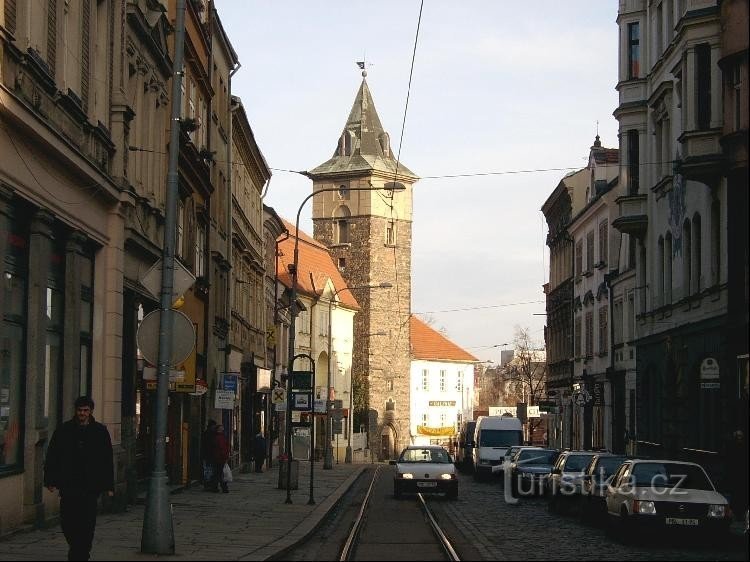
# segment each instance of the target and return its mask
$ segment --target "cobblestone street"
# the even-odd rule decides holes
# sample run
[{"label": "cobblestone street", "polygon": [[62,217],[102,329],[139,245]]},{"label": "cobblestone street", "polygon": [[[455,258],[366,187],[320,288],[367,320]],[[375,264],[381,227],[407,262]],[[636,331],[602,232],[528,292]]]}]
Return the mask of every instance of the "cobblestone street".
[{"label": "cobblestone street", "polygon": [[718,560],[747,560],[747,545],[739,542],[740,537],[733,536],[730,544],[721,545],[699,544],[683,545],[675,538],[663,544],[654,541],[623,544],[607,534],[605,526],[597,527],[581,523],[575,514],[559,515],[548,512],[545,498],[522,498],[517,505],[505,504],[503,489],[498,481],[476,483],[471,476],[461,474],[458,502],[436,501],[431,503],[441,518],[450,517],[461,531],[475,543],[484,560]]}]

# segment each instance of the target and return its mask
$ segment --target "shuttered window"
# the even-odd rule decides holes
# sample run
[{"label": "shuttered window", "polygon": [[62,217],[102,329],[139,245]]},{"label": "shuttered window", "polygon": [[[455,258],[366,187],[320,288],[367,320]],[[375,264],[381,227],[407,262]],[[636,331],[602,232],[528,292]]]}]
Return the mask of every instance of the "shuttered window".
[{"label": "shuttered window", "polygon": [[48,23],[47,34],[47,62],[50,72],[54,77],[54,72],[56,64],[56,48],[57,38],[56,34],[57,30],[57,0],[48,0],[48,8],[47,19]]},{"label": "shuttered window", "polygon": [[89,85],[90,63],[90,4],[89,0],[83,0],[81,8],[81,16],[82,20],[81,33],[81,55],[80,59],[81,67],[81,100],[84,111],[88,111]]},{"label": "shuttered window", "polygon": [[14,34],[16,30],[17,6],[17,0],[5,0],[4,8],[5,24],[6,29],[12,34]]}]

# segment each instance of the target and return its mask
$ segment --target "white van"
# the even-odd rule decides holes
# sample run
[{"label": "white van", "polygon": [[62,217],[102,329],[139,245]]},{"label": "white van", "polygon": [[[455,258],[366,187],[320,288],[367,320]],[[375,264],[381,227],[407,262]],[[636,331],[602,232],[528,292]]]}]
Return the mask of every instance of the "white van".
[{"label": "white van", "polygon": [[473,452],[474,478],[478,480],[491,474],[492,466],[502,463],[507,449],[512,446],[522,444],[523,437],[521,421],[517,418],[506,416],[481,416],[477,418],[475,429],[474,445]]}]

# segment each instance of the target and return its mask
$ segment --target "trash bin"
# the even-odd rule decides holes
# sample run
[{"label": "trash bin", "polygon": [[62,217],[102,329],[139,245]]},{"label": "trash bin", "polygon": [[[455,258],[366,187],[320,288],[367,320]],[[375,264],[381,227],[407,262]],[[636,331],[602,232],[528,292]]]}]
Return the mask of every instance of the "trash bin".
[{"label": "trash bin", "polygon": [[[279,472],[278,489],[282,489],[286,490],[287,486],[287,470],[289,466],[288,461],[280,456],[278,460],[279,466]],[[299,470],[299,461],[294,459],[291,461],[290,484],[290,489],[294,490],[298,490]]]}]

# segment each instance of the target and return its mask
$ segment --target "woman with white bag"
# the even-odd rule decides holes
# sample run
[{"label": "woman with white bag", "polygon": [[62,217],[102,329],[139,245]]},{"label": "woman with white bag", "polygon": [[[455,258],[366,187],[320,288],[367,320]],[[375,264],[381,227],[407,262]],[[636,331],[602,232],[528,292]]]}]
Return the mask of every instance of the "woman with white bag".
[{"label": "woman with white bag", "polygon": [[[229,446],[224,433],[224,425],[218,424],[215,428],[213,437],[210,448],[211,458],[213,465],[213,474],[211,491],[218,492],[220,484],[223,493],[229,493],[227,483],[231,481],[231,471],[227,463],[229,456]],[[225,470],[229,472],[228,477],[225,474]]]}]

